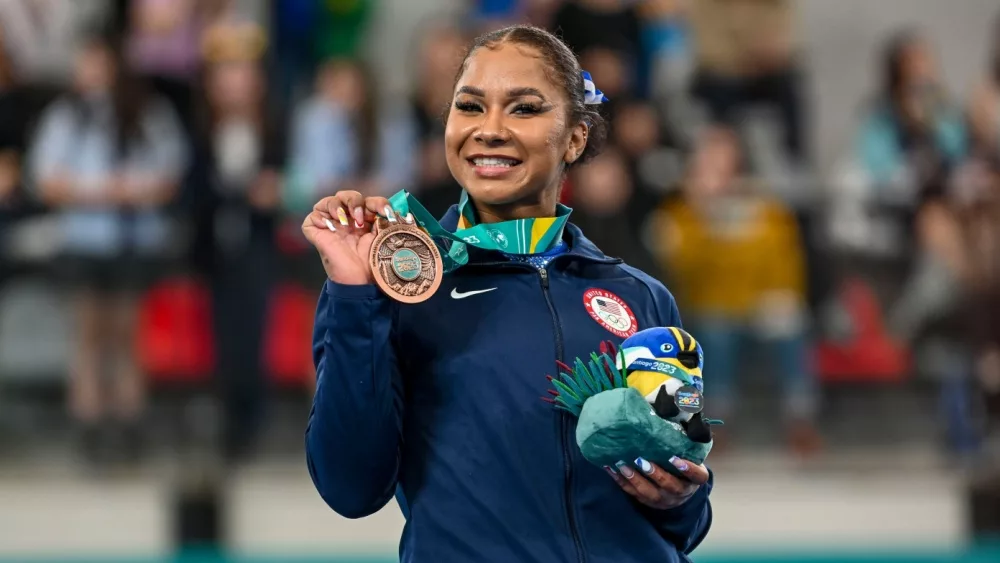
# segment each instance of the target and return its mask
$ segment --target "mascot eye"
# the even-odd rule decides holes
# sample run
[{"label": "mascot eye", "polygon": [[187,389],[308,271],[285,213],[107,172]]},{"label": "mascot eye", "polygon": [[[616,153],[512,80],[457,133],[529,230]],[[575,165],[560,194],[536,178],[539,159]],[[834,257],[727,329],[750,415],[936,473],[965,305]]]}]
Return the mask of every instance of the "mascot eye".
[{"label": "mascot eye", "polygon": [[664,353],[668,353],[672,352],[674,347],[671,343],[665,343],[660,346],[660,351]]}]

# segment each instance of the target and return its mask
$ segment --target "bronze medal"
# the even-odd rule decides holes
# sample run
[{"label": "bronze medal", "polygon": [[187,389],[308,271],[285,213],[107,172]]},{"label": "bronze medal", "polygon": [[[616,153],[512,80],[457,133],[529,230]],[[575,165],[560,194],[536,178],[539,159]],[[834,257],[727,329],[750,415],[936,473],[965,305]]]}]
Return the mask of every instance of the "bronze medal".
[{"label": "bronze medal", "polygon": [[399,222],[392,222],[380,217],[375,224],[376,236],[372,244],[370,254],[370,264],[376,284],[390,297],[400,302],[410,304],[423,302],[432,296],[440,285],[443,274],[443,267],[441,255],[433,240],[418,225]]}]

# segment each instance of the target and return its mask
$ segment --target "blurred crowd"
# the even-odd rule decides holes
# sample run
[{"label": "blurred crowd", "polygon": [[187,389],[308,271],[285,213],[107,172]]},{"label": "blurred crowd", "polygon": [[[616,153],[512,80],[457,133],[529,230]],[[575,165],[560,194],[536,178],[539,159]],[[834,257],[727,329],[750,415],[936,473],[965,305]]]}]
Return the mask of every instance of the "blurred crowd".
[{"label": "blurred crowd", "polygon": [[5,0],[0,11],[0,406],[21,388],[45,383],[63,390],[82,455],[142,457],[146,408],[164,388],[213,388],[224,407],[222,442],[227,457],[239,460],[254,452],[274,387],[310,390],[310,324],[323,270],[297,230],[314,201],[343,188],[384,196],[406,188],[438,216],[460,195],[444,161],[442,117],[465,42],[480,30],[525,21],[556,31],[570,44],[607,98],[612,141],[601,157],[571,173],[563,193],[575,221],[601,249],[661,278],[676,296],[686,325],[705,348],[713,417],[753,424],[753,414],[741,412],[747,371],[759,371],[773,383],[783,425],[780,441],[801,455],[821,451],[823,390],[838,383],[908,385],[915,378],[932,381],[941,406],[942,448],[975,456],[1000,416],[1000,12],[981,83],[970,100],[956,99],[941,82],[933,38],[903,29],[873,55],[882,83],[864,100],[852,143],[832,171],[816,169],[803,75],[808,66],[792,0],[469,0],[463,17],[427,21],[414,48],[416,77],[408,96],[385,95],[364,50],[376,0],[86,0]]}]

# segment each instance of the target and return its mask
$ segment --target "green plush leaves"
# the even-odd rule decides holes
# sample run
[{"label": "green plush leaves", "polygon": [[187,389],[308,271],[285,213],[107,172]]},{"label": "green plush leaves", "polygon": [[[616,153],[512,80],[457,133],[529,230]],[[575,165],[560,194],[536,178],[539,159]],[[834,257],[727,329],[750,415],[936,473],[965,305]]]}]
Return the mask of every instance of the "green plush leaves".
[{"label": "green plush leaves", "polygon": [[560,363],[561,372],[558,377],[549,377],[554,389],[554,399],[546,399],[560,409],[568,412],[578,417],[585,402],[591,397],[608,390],[627,387],[626,375],[624,369],[619,370],[615,367],[615,363],[607,353],[601,354],[591,353],[589,362],[585,363],[582,359],[576,358],[572,367]]}]

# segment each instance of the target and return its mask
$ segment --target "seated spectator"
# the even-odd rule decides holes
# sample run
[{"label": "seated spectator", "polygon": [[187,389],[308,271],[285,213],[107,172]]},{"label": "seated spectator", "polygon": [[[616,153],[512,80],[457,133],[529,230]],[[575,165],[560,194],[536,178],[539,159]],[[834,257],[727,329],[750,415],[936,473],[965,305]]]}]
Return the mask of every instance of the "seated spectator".
[{"label": "seated spectator", "polygon": [[412,182],[414,175],[414,140],[403,110],[382,105],[369,73],[359,61],[330,60],[319,70],[316,93],[297,109],[293,125],[290,152],[292,190],[297,201],[312,202],[341,190],[356,190],[366,195],[390,195]]},{"label": "seated spectator", "polygon": [[642,218],[649,213],[650,208],[644,199],[635,197],[636,187],[623,152],[610,147],[584,167],[571,170],[569,180],[572,187],[573,222],[585,230],[592,241],[607,255],[621,258],[627,263],[656,277],[658,267],[641,238]]},{"label": "seated spectator", "polygon": [[[151,277],[151,268],[161,260],[171,241],[164,209],[174,198],[186,161],[183,130],[168,102],[152,96],[131,77],[120,58],[121,49],[116,40],[102,37],[90,39],[76,57],[74,92],[60,98],[44,111],[30,153],[30,171],[40,200],[60,215],[64,256],[57,262],[75,292],[77,351],[71,370],[69,399],[72,416],[81,426],[87,455],[100,454],[102,445],[118,452],[137,453],[144,398],[143,383],[131,345],[136,329],[137,297]],[[104,365],[110,365],[111,389],[105,389]],[[124,443],[108,444],[106,440],[119,437]]]},{"label": "seated spectator", "polygon": [[756,104],[763,104],[777,112],[784,134],[784,147],[791,158],[800,165],[805,165],[809,157],[804,96],[797,68],[798,40],[796,36],[796,4],[794,0],[698,0],[690,4],[690,15],[695,47],[695,74],[692,84],[692,94],[707,106],[711,120],[725,122],[734,127],[742,121],[740,112]]},{"label": "seated spectator", "polygon": [[[927,190],[941,189],[968,153],[966,130],[960,109],[951,102],[941,83],[930,45],[918,34],[907,31],[897,35],[889,41],[884,53],[881,91],[865,114],[847,158],[834,181],[832,224],[835,245],[854,253],[875,257],[884,262],[900,262],[901,258],[911,255],[911,232],[917,209]],[[905,258],[896,268],[905,270],[907,265]]]},{"label": "seated spectator", "polygon": [[578,0],[562,3],[553,16],[551,26],[575,52],[581,55],[581,66],[600,81],[602,90],[613,101],[618,98],[608,91],[606,84],[612,79],[600,70],[587,63],[583,54],[591,49],[605,49],[613,51],[619,56],[632,83],[638,85],[638,91],[645,91],[644,84],[648,73],[642,59],[641,26],[636,3],[623,0]]},{"label": "seated spectator", "polygon": [[814,424],[816,393],[807,337],[809,323],[805,315],[805,278],[802,243],[793,216],[782,204],[762,194],[745,175],[741,148],[736,134],[727,128],[714,127],[701,134],[678,196],[665,203],[659,211],[653,237],[656,252],[684,315],[684,323],[704,348],[713,415],[725,419],[735,410],[737,378],[743,373],[740,348],[749,343],[765,345],[773,372],[779,377],[789,445],[798,453],[809,453],[819,446]]}]

